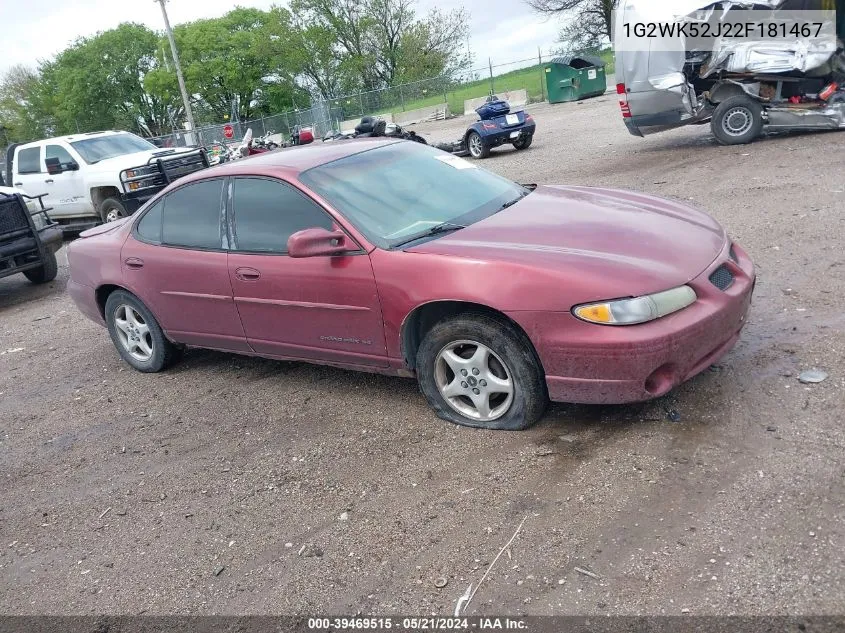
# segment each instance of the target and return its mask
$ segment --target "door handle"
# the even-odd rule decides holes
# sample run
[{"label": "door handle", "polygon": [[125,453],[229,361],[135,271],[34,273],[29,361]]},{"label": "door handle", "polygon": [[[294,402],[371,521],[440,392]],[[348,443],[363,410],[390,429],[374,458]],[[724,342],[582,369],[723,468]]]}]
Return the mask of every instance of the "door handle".
[{"label": "door handle", "polygon": [[142,259],[133,257],[130,257],[125,260],[126,267],[133,269],[139,269],[143,267],[144,263]]},{"label": "door handle", "polygon": [[260,272],[255,269],[246,267],[242,267],[235,270],[235,276],[239,279],[243,281],[257,281],[260,277]]},{"label": "door handle", "polygon": [[18,187],[22,187],[23,185],[24,184],[20,182],[17,182],[13,183],[13,186]]},{"label": "door handle", "polygon": [[54,180],[52,179],[47,179],[43,182],[48,183],[54,183]]}]

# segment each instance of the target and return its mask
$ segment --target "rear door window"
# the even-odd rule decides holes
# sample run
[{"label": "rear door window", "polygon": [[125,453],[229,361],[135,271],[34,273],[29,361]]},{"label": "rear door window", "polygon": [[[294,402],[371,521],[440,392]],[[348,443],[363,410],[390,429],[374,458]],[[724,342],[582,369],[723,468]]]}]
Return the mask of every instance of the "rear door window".
[{"label": "rear door window", "polygon": [[41,147],[39,146],[19,150],[18,157],[17,173],[24,174],[41,173],[40,154]]},{"label": "rear door window", "polygon": [[163,218],[161,240],[163,244],[198,249],[222,249],[221,228],[224,216],[223,193],[224,178],[202,181],[184,186],[172,192],[164,198]]}]

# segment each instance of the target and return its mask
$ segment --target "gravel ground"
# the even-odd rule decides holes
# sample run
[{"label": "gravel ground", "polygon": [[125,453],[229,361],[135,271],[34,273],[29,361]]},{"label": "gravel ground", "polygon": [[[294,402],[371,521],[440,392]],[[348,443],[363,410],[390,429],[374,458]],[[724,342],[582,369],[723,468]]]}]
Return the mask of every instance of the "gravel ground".
[{"label": "gravel ground", "polygon": [[[746,147],[718,147],[704,125],[641,139],[626,134],[613,96],[578,104],[531,106],[539,131],[529,151],[497,150],[484,166],[522,182],[620,186],[687,200],[708,210],[743,244],[757,263],[760,277],[750,320],[739,345],[718,365],[658,401],[636,406],[552,406],[540,425],[521,433],[486,432],[454,427],[432,416],[413,381],[195,350],[176,369],[157,375],[136,374],[121,362],[105,331],[80,316],[65,293],[66,259],[54,284],[34,288],[21,275],[0,281],[0,404],[2,484],[0,508],[0,613],[113,614],[451,613],[470,581],[475,584],[521,523],[523,527],[466,609],[472,614],[833,614],[845,605],[845,418],[845,331],[842,226],[845,201],[843,133],[772,136]],[[464,130],[466,118],[417,126],[431,140],[448,140]],[[812,366],[828,371],[829,379],[812,387],[799,383],[797,373]]]}]

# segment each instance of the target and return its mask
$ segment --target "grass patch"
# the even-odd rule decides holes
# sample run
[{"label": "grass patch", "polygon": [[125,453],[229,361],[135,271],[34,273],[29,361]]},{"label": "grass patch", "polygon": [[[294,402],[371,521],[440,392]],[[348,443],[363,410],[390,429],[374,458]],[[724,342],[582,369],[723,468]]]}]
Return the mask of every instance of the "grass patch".
[{"label": "grass patch", "polygon": [[[509,72],[493,77],[492,87],[496,93],[525,89],[530,103],[547,99],[543,66],[535,65],[530,67]],[[491,79],[487,77],[475,81],[459,85],[447,90],[445,96],[450,111],[454,114],[462,114],[464,109],[464,101],[488,95],[491,89]],[[444,100],[444,92],[404,102],[405,111],[441,104]],[[614,58],[611,50],[602,51],[600,56],[606,63],[605,74],[613,74],[615,70]]]}]

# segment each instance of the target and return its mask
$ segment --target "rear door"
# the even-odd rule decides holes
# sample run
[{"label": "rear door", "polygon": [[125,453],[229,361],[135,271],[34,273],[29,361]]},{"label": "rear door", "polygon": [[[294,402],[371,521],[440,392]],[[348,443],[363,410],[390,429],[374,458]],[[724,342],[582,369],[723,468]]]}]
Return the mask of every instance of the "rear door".
[{"label": "rear door", "polygon": [[235,351],[250,351],[234,303],[227,265],[227,237],[224,229],[225,207],[223,195],[226,179],[214,178],[188,184],[171,192],[145,211],[121,252],[124,279],[129,287],[149,306],[163,328],[174,341],[195,346]]},{"label": "rear door", "polygon": [[[46,181],[49,177],[43,167],[43,146],[36,144],[16,148],[13,164],[13,181],[10,185],[23,189],[27,195],[34,196],[49,193]],[[52,200],[46,200],[45,203],[52,204]]]},{"label": "rear door", "polygon": [[381,309],[370,259],[362,249],[338,256],[290,258],[286,251],[288,238],[295,232],[309,228],[340,229],[323,208],[292,186],[275,179],[244,177],[232,179],[230,208],[232,247],[229,253],[229,272],[235,300],[248,341],[255,351],[263,354],[366,366],[388,366]]}]

